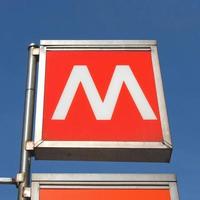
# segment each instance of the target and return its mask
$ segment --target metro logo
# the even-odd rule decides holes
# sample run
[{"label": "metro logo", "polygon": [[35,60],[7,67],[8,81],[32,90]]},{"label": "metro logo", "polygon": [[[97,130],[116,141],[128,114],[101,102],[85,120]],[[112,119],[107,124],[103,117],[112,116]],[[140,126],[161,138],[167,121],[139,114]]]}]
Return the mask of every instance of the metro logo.
[{"label": "metro logo", "polygon": [[64,120],[66,117],[76,92],[80,83],[83,87],[88,99],[97,120],[111,120],[114,109],[123,83],[126,85],[141,115],[144,120],[156,120],[156,117],[143,92],[140,86],[131,70],[131,68],[127,65],[117,65],[114,71],[111,81],[109,85],[108,90],[103,101],[102,100],[98,92],[87,66],[85,65],[75,65],[73,68],[59,101],[55,111],[52,118],[54,120]]},{"label": "metro logo", "polygon": [[60,51],[52,50],[46,52],[44,92],[43,118],[42,129],[42,139],[50,141],[147,141],[162,142],[163,137],[154,74],[154,69],[152,63],[151,51],[145,50],[135,51],[137,50],[106,50],[102,51],[98,50],[80,50],[72,51],[74,50]]}]

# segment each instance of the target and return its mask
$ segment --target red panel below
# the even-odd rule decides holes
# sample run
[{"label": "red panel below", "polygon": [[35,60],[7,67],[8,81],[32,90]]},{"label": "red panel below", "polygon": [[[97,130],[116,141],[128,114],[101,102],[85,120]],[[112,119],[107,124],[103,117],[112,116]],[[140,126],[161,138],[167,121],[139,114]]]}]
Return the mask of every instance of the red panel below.
[{"label": "red panel below", "polygon": [[113,189],[40,189],[40,196],[39,200],[170,200],[170,194],[169,190],[165,189],[155,190],[157,189],[131,189],[133,190],[127,189],[117,189],[119,190]]}]

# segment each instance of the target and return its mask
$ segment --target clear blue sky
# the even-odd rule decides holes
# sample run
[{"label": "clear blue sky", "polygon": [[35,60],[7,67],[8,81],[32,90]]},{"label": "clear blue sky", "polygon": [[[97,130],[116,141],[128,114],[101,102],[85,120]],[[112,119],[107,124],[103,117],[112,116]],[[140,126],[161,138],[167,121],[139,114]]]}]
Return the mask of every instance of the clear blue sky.
[{"label": "clear blue sky", "polygon": [[[36,0],[32,1],[24,0],[0,0],[0,7],[0,100],[0,176],[14,176],[18,172],[23,111],[24,93],[26,76],[27,48],[28,44],[32,42],[39,43],[39,39],[154,39],[158,40],[159,55],[162,72],[171,131],[174,147],[171,164],[145,163],[73,162],[56,162],[50,161],[46,162],[38,161],[33,163],[33,172],[96,172],[129,173],[176,173],[178,178],[178,184],[181,200],[195,200],[199,199],[200,161],[200,152],[199,148],[200,134],[199,118],[200,108],[200,7],[200,0],[170,0],[166,1],[154,0],[78,0],[60,0],[56,1],[50,0]],[[16,199],[17,189],[13,186],[0,186],[0,199],[12,200]]]}]

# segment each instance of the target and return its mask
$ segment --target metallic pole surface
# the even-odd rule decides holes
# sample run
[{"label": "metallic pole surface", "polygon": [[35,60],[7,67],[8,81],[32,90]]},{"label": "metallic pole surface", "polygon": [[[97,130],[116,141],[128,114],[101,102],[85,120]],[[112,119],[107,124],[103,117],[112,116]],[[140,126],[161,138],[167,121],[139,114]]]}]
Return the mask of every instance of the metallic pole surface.
[{"label": "metallic pole surface", "polygon": [[34,44],[30,44],[28,51],[29,51],[28,69],[27,76],[27,82],[25,96],[24,116],[23,123],[23,133],[21,145],[21,154],[20,167],[20,171],[19,173],[23,176],[23,180],[20,184],[19,182],[18,193],[18,200],[24,200],[27,198],[23,197],[24,188],[29,186],[30,182],[30,176],[31,156],[30,151],[26,151],[26,145],[27,141],[31,141],[32,139],[33,122],[34,110],[34,102],[35,90],[36,72],[37,58],[34,54],[33,56],[33,50],[38,47]]},{"label": "metallic pole surface", "polygon": [[0,184],[16,184],[16,180],[13,178],[4,177],[0,177]]}]

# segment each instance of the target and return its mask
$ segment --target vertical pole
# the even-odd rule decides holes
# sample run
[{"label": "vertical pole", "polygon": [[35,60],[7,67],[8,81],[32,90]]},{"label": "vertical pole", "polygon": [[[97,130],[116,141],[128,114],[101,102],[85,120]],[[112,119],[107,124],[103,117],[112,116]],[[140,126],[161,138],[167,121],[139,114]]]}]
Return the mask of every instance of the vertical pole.
[{"label": "vertical pole", "polygon": [[29,186],[30,182],[30,175],[31,157],[30,152],[26,150],[26,145],[27,141],[31,141],[32,139],[33,122],[34,110],[34,104],[35,88],[36,72],[37,58],[34,54],[33,56],[33,51],[37,46],[34,44],[30,44],[30,45],[28,49],[29,55],[28,62],[28,66],[27,79],[25,97],[24,113],[23,126],[23,133],[21,145],[21,153],[20,168],[20,172],[23,177],[24,177],[23,181],[19,184],[18,191],[18,200],[23,200],[27,199],[23,197],[23,194],[24,188]]}]

